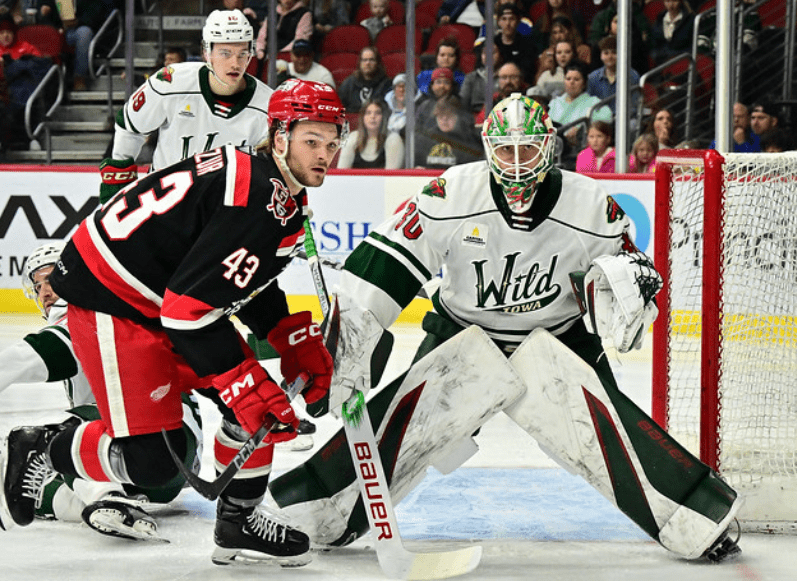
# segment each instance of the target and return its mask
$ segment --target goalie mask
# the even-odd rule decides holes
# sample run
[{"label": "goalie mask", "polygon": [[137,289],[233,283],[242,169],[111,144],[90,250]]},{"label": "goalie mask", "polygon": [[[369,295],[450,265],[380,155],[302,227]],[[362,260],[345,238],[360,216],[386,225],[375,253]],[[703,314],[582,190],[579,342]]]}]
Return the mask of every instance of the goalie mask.
[{"label": "goalie mask", "polygon": [[515,93],[499,102],[492,110],[484,122],[481,134],[486,156],[491,172],[501,187],[512,212],[521,214],[530,208],[537,184],[543,181],[554,164],[553,160],[555,131],[549,118],[541,105],[529,98],[518,93]]},{"label": "goalie mask", "polygon": [[54,266],[59,259],[65,245],[62,241],[43,245],[35,249],[26,260],[22,275],[22,285],[25,296],[29,299],[35,300],[39,309],[46,318],[46,311],[43,305],[39,301],[37,285],[33,278],[35,273],[42,268],[49,266]]}]

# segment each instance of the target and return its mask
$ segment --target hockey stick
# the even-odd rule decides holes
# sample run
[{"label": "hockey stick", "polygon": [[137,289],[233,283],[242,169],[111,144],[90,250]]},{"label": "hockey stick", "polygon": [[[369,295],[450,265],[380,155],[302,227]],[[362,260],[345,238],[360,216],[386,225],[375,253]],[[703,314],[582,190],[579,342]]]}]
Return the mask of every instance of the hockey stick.
[{"label": "hockey stick", "polygon": [[[210,500],[216,500],[226,488],[263,440],[277,423],[275,418],[269,415],[263,424],[244,444],[232,460],[220,475],[212,481],[204,480],[186,466],[172,447],[168,436],[165,430],[161,430],[168,449],[174,462],[188,483],[202,496]],[[308,380],[307,374],[302,374],[286,389],[286,395],[289,401],[293,400],[298,393],[303,389]]]},{"label": "hockey stick", "polygon": [[[418,553],[409,551],[403,546],[384,470],[363,393],[356,388],[350,399],[343,404],[342,415],[344,427],[368,521],[375,541],[375,549],[380,566],[387,577],[410,580],[424,580],[443,579],[468,573],[478,566],[482,553],[482,546],[474,546],[452,551],[429,553]],[[331,306],[310,226],[309,218],[305,222],[305,248],[312,276],[325,318],[329,317]],[[334,325],[329,321],[330,335],[335,332]]]}]

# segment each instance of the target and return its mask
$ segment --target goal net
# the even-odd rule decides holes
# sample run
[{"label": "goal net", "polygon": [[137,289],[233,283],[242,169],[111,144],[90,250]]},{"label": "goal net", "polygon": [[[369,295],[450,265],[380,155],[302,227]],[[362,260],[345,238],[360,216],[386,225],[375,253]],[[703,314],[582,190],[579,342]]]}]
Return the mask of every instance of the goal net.
[{"label": "goal net", "polygon": [[653,417],[677,439],[715,469],[745,498],[739,518],[746,529],[796,533],[797,525],[797,152],[778,154],[720,154],[712,150],[666,150],[658,155],[656,172],[655,263],[666,284],[657,299],[660,313],[653,330]]}]

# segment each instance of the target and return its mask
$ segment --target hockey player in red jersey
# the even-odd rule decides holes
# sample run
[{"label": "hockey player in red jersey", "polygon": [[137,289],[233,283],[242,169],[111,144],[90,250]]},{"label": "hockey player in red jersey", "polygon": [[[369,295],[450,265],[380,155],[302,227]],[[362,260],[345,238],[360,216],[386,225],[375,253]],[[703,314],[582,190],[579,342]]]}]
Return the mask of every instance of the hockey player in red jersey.
[{"label": "hockey player in red jersey", "polygon": [[296,416],[285,394],[242,340],[229,318],[235,314],[258,338],[267,339],[281,356],[281,372],[288,384],[304,373],[312,378],[302,395],[309,404],[327,394],[333,363],[309,312],[289,314],[285,296],[275,280],[301,245],[308,206],[306,187],[320,187],[347,131],[343,108],[333,88],[317,82],[288,80],[275,91],[269,106],[269,137],[255,157],[228,146],[201,153],[146,177],[120,192],[82,223],[67,245],[51,277],[52,288],[69,303],[69,325],[75,351],[91,386],[103,419],[53,434],[43,431],[5,450],[0,465],[1,490],[0,519],[4,527],[30,524],[41,488],[56,472],[92,480],[158,486],[178,473],[160,432],[163,428],[179,454],[186,450],[179,396],[187,373],[209,379],[213,386],[206,391],[219,403],[225,418],[216,434],[214,450],[217,469],[227,465],[247,439],[272,415],[287,428],[269,435],[218,499],[213,563],[226,564],[243,557],[294,566],[310,561],[308,536],[272,519],[259,508],[269,478],[274,442],[295,437]]}]

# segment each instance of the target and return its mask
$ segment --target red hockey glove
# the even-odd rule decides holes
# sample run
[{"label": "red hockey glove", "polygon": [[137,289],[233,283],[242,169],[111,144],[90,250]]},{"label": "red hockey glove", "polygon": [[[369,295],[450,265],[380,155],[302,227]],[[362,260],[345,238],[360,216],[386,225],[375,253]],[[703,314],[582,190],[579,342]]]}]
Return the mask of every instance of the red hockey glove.
[{"label": "red hockey glove", "polygon": [[[213,385],[220,393],[222,401],[232,410],[243,428],[251,434],[257,431],[263,424],[268,414],[273,415],[279,423],[298,427],[298,420],[282,389],[272,381],[266,372],[254,358],[248,358],[244,362],[227,372],[217,376],[212,381]],[[296,435],[295,430],[271,432],[270,439],[275,442],[293,439]]]},{"label": "red hockey glove", "polygon": [[302,371],[306,372],[312,377],[312,383],[302,394],[307,404],[316,402],[328,392],[333,370],[333,359],[325,347],[319,326],[313,322],[309,310],[284,317],[268,335],[268,341],[281,356],[281,371],[287,383],[292,383]]},{"label": "red hockey glove", "polygon": [[101,176],[100,194],[99,203],[103,204],[113,197],[120,190],[137,179],[137,167],[132,158],[126,158],[122,160],[118,160],[110,158],[106,158],[101,163],[99,169]]}]

